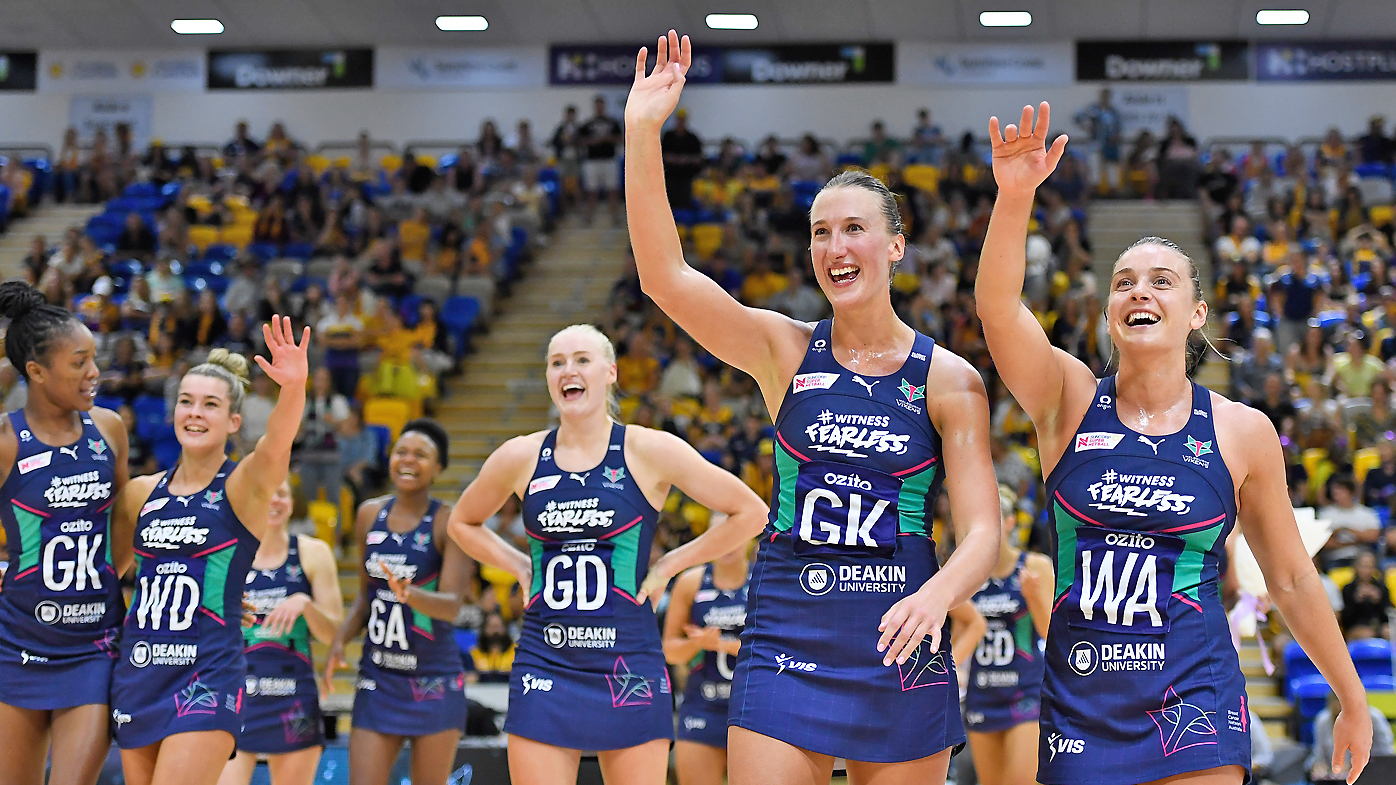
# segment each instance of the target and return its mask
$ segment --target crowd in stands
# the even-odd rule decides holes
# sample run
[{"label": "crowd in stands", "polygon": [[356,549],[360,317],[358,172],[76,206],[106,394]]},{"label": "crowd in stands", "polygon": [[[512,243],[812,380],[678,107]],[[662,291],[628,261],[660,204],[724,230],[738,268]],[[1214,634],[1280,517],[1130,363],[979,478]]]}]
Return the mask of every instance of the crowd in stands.
[{"label": "crowd in stands", "polygon": [[[262,321],[280,312],[311,328],[322,352],[301,437],[300,476],[313,489],[368,488],[384,469],[359,407],[366,401],[393,397],[427,409],[469,341],[464,331],[446,328],[442,306],[449,297],[471,296],[486,319],[562,206],[576,205],[587,222],[603,200],[618,220],[620,124],[601,98],[586,121],[571,107],[546,142],[536,142],[526,120],[506,139],[487,121],[477,141],[443,157],[380,155],[365,133],[352,155],[334,159],[309,154],[279,124],[260,142],[242,124],[221,152],[132,150],[128,140],[79,149],[73,134],[52,169],[54,198],[106,202],[108,217],[59,238],[35,238],[25,273],[53,302],[75,306],[100,337],[104,392],[133,424],[133,471],[161,464],[157,448],[141,437],[142,402],[165,398],[192,357],[216,345],[257,352]],[[1084,133],[1040,191],[1028,242],[1024,296],[1053,342],[1104,376],[1111,358],[1085,207],[1098,198],[1197,198],[1205,215],[1211,338],[1230,372],[1228,394],[1268,414],[1282,436],[1294,506],[1315,507],[1336,531],[1316,558],[1348,639],[1386,638],[1396,576],[1396,399],[1396,281],[1387,281],[1396,226],[1392,185],[1396,144],[1378,117],[1356,142],[1334,128],[1320,144],[1200,145],[1176,119],[1160,139],[1146,129],[1127,139],[1108,90],[1073,118]],[[807,210],[824,180],[845,167],[864,167],[889,185],[906,221],[907,252],[892,277],[892,303],[904,321],[981,369],[993,406],[992,454],[998,478],[1018,496],[1022,542],[1041,550],[1048,546],[1033,425],[996,377],[975,311],[972,287],[996,189],[984,149],[970,132],[953,138],[920,109],[903,138],[874,121],[865,140],[840,146],[808,133],[797,141],[704,139],[682,108],[662,140],[668,194],[688,260],[741,301],[812,322],[830,313],[810,268]],[[632,259],[598,320],[617,346],[622,418],[678,434],[768,499],[773,481],[773,429],[756,384],[699,348],[643,295]],[[482,680],[506,678],[523,605],[518,588],[482,569],[462,618],[472,662]],[[708,511],[675,493],[663,512],[654,557],[705,530]],[[258,378],[244,410],[244,441],[255,440],[274,399],[269,380]],[[487,522],[509,540],[525,540],[517,503]],[[951,547],[948,504],[939,505],[934,530],[942,547]],[[14,369],[0,368],[7,409],[17,402]]]}]

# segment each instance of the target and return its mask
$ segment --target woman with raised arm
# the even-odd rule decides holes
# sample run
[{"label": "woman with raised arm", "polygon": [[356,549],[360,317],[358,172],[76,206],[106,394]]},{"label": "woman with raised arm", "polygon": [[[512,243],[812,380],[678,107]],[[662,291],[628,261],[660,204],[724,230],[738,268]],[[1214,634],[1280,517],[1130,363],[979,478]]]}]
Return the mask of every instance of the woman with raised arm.
[{"label": "woman with raised arm", "polygon": [[235,757],[226,764],[218,785],[249,785],[259,756],[265,756],[273,785],[312,785],[324,744],[324,726],[311,650],[311,639],[331,643],[344,614],[336,561],[328,543],[311,536],[291,535],[288,526],[294,502],[288,479],[272,494],[266,532],[245,580],[244,597],[255,614],[255,625],[244,630],[245,654],[248,664],[243,725]]},{"label": "woman with raised arm", "polygon": [[46,757],[52,756],[51,782],[78,785],[95,783],[110,744],[108,698],[117,637],[124,609],[118,578],[130,559],[130,528],[111,518],[112,502],[127,480],[127,432],[118,414],[93,405],[99,378],[93,334],[71,311],[47,303],[42,293],[20,280],[0,283],[0,314],[10,320],[4,339],[6,357],[28,386],[25,406],[0,418],[0,515],[10,562],[0,587],[0,739],[0,771],[7,782],[38,783],[44,780]]},{"label": "woman with raised arm", "polygon": [[[511,572],[526,591],[524,622],[512,669],[507,725],[510,774],[513,782],[550,785],[576,782],[581,751],[597,751],[607,785],[656,785],[665,781],[673,724],[673,702],[658,625],[649,598],[659,599],[672,577],[744,546],[759,533],[767,508],[736,476],[709,462],[682,440],[665,432],[616,422],[612,394],[617,377],[614,350],[608,338],[590,325],[572,325],[552,336],[547,352],[546,386],[561,418],[557,429],[512,438],[493,452],[455,506],[450,535],[472,558]],[[661,507],[673,487],[700,504],[730,517],[649,566],[649,558]],[[512,495],[521,498],[530,551],[522,553],[483,524]]]},{"label": "woman with raised arm", "polygon": [[262,327],[272,361],[256,356],[257,363],[281,389],[266,433],[239,463],[226,458],[228,440],[241,426],[240,411],[248,383],[246,358],[217,348],[181,379],[174,411],[174,427],[182,449],[177,465],[167,472],[132,479],[116,502],[116,519],[135,522],[136,586],[124,626],[111,692],[111,713],[127,782],[133,785],[214,785],[232,753],[242,728],[244,691],[247,669],[241,624],[244,581],[267,527],[272,496],[287,476],[293,439],[301,421],[308,370],[309,330],[297,345],[290,318],[278,316]]},{"label": "woman with raised arm", "polygon": [[454,640],[452,622],[460,612],[468,576],[468,561],[447,535],[451,507],[431,495],[432,485],[449,463],[449,437],[443,426],[433,420],[421,417],[404,425],[388,461],[393,494],[367,501],[358,508],[356,530],[361,556],[358,593],[330,648],[325,673],[325,692],[332,691],[333,672],[343,664],[345,644],[362,630],[367,632],[360,661],[349,745],[350,785],[386,785],[404,744],[411,740],[411,775],[414,785],[447,785],[467,716],[462,658]]},{"label": "woman with raised arm", "polygon": [[1343,703],[1335,731],[1334,771],[1348,750],[1354,761],[1350,784],[1366,763],[1373,735],[1363,691],[1315,570],[1302,544],[1288,498],[1280,440],[1265,415],[1198,386],[1189,380],[1188,336],[1206,325],[1207,311],[1196,266],[1174,243],[1148,236],[1127,249],[1114,264],[1104,317],[1119,360],[1117,375],[1098,380],[1080,360],[1053,346],[1021,299],[1026,234],[1035,191],[1061,158],[1067,140],[1061,136],[1048,148],[1049,106],[1043,102],[1034,127],[1032,107],[1025,107],[1018,127],[990,121],[994,173],[999,190],[976,282],[977,307],[998,372],[1035,424],[1052,515],[1056,577],[1041,706],[1038,780],[1044,784],[1178,782],[1236,785],[1249,778],[1250,724],[1244,682],[1218,590],[1226,539],[1237,520],[1267,577],[1271,598]]},{"label": "woman with raised arm", "polygon": [[[835,756],[846,758],[853,783],[941,782],[953,748],[965,740],[948,636],[941,635],[947,612],[970,598],[988,575],[999,550],[998,499],[989,448],[989,413],[983,381],[972,366],[898,320],[890,301],[890,275],[906,249],[900,213],[886,186],[863,172],[846,172],[827,182],[810,211],[813,272],[833,308],[834,318],[809,325],[777,312],[743,306],[685,260],[665,192],[659,132],[677,102],[691,58],[690,44],[672,31],[658,41],[655,71],[645,75],[646,50],[641,49],[626,112],[626,187],[630,234],[643,291],[710,353],[755,377],[776,425],[775,481],[770,520],[753,570],[747,626],[733,681],[728,746],[731,783],[827,783]],[[950,493],[958,547],[941,570],[930,533],[933,505],[943,482]]]}]

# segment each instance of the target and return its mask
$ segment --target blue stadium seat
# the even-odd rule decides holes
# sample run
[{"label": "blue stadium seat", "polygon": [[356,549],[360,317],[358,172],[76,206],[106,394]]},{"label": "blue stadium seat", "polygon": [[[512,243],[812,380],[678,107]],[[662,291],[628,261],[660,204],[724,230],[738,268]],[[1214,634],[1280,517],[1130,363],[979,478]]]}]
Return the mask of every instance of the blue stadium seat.
[{"label": "blue stadium seat", "polygon": [[1317,668],[1297,642],[1291,641],[1286,647],[1283,655],[1285,674],[1284,693],[1286,698],[1290,696],[1292,687],[1298,679],[1306,677],[1320,675]]},{"label": "blue stadium seat", "polygon": [[1363,675],[1361,678],[1362,684],[1367,691],[1380,691],[1385,692],[1396,691],[1396,677],[1389,675]]},{"label": "blue stadium seat", "polygon": [[167,470],[174,467],[180,455],[181,447],[177,439],[162,439],[153,443],[152,452],[160,470]]},{"label": "blue stadium seat", "polygon": [[444,303],[439,318],[442,326],[446,327],[454,342],[454,355],[458,359],[464,356],[469,345],[468,336],[480,312],[480,303],[477,298],[466,296],[453,296]]},{"label": "blue stadium seat", "polygon": [[391,449],[391,430],[386,426],[369,424],[364,426],[365,431],[371,433],[375,436],[377,443],[377,453],[378,465],[382,467],[387,467],[388,463],[388,456]]},{"label": "blue stadium seat", "polygon": [[1292,699],[1295,705],[1295,710],[1300,720],[1299,731],[1300,741],[1305,744],[1313,744],[1313,720],[1326,706],[1331,689],[1322,676],[1306,676],[1294,681]]},{"label": "blue stadium seat", "polygon": [[230,285],[229,279],[223,276],[211,275],[202,276],[185,274],[184,279],[186,287],[194,292],[201,292],[205,289],[210,289],[218,295],[222,295]]},{"label": "blue stadium seat", "polygon": [[690,209],[674,209],[673,214],[676,224],[687,226],[691,226],[697,222],[697,211]]},{"label": "blue stadium seat", "polygon": [[97,395],[94,399],[94,405],[98,407],[109,409],[114,411],[125,404],[125,399],[119,396],[103,395]]},{"label": "blue stadium seat", "polygon": [[246,249],[247,253],[255,257],[264,263],[280,255],[281,249],[279,245],[275,243],[261,242],[255,242],[247,245]]},{"label": "blue stadium seat", "polygon": [[1393,676],[1392,659],[1393,651],[1390,643],[1383,639],[1352,640],[1348,646],[1350,655],[1360,676],[1384,676],[1389,677]]},{"label": "blue stadium seat", "polygon": [[301,276],[294,280],[286,292],[293,294],[298,294],[302,293],[311,285],[317,285],[323,293],[328,293],[328,285],[325,279],[308,276]]},{"label": "blue stadium seat", "polygon": [[308,262],[314,256],[315,246],[311,243],[289,243],[282,249],[281,254],[284,257],[297,259],[303,262]]},{"label": "blue stadium seat", "polygon": [[235,246],[224,244],[212,244],[207,247],[203,256],[204,262],[211,262],[215,261],[227,263],[233,260],[237,255],[237,250]]},{"label": "blue stadium seat", "polygon": [[410,329],[415,329],[419,322],[419,306],[426,298],[420,295],[414,294],[410,294],[403,297],[399,302],[397,308],[398,312],[404,323]]}]

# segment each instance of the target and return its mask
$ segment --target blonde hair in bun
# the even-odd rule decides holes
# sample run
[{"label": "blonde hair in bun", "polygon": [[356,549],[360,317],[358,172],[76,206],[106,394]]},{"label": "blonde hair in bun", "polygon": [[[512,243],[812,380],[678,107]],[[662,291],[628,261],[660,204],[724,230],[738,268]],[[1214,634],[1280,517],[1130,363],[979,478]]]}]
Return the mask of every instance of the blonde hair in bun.
[{"label": "blonde hair in bun", "polygon": [[189,370],[186,375],[203,375],[222,380],[228,384],[230,392],[230,412],[236,414],[240,413],[247,389],[250,385],[248,360],[245,356],[231,352],[223,348],[216,348],[210,351],[205,361]]}]

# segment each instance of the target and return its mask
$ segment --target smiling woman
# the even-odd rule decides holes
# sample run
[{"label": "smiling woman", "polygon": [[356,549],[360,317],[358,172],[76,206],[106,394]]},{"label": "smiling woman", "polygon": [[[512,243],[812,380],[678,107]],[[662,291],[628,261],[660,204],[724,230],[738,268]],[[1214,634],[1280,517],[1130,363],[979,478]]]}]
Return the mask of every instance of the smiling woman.
[{"label": "smiling woman", "polygon": [[[973,367],[900,321],[891,305],[889,278],[906,251],[900,215],[884,184],[864,173],[845,173],[826,183],[812,205],[810,246],[814,275],[833,309],[834,319],[811,324],[742,304],[686,261],[665,193],[659,130],[677,104],[692,57],[690,42],[672,32],[657,41],[656,66],[647,74],[645,48],[637,55],[635,80],[626,106],[626,185],[629,227],[642,288],[671,318],[713,355],[755,377],[776,425],[774,507],[751,580],[751,624],[734,673],[728,739],[731,783],[827,783],[836,756],[844,757],[855,780],[928,783],[944,781],[952,747],[964,741],[948,635],[941,634],[949,610],[967,601],[988,575],[999,549],[999,507],[988,445],[989,417],[984,385]],[[942,483],[949,488],[957,548],[942,570],[927,523]],[[846,580],[871,565],[889,566],[900,579],[878,583]]]}]

